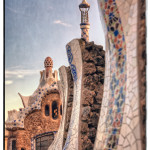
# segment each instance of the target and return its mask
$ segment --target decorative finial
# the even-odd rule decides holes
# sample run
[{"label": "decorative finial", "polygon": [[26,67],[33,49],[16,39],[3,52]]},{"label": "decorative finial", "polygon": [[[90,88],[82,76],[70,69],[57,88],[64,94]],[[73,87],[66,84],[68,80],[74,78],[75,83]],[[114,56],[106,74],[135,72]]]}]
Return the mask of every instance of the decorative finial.
[{"label": "decorative finial", "polygon": [[86,0],[83,0],[81,4],[80,3],[79,8],[81,12],[81,22],[80,26],[81,30],[81,38],[86,39],[84,40],[88,42],[89,40],[89,30],[90,26],[89,21],[88,12],[90,8],[90,6],[87,2]]},{"label": "decorative finial", "polygon": [[46,57],[45,62],[44,60],[44,65],[46,73],[46,78],[48,78],[52,73],[53,64],[53,60],[49,57]]},{"label": "decorative finial", "polygon": [[50,57],[46,57],[45,61],[44,62],[44,66],[45,68],[49,67],[53,67],[53,61]]}]

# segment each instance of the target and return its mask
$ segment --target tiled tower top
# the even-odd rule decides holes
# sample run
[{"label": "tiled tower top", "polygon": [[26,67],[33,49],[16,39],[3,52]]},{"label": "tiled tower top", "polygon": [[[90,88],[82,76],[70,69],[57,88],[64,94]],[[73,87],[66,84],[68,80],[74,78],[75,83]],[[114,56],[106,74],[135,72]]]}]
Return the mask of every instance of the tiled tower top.
[{"label": "tiled tower top", "polygon": [[49,67],[53,67],[53,59],[52,61],[51,57],[46,57],[45,61],[44,62],[44,66],[45,68]]},{"label": "tiled tower top", "polygon": [[81,38],[82,38],[86,41],[88,42],[89,40],[89,30],[90,26],[89,21],[88,12],[90,8],[90,6],[87,2],[86,0],[83,0],[81,4],[80,3],[79,8],[81,12],[81,22],[80,26],[81,30]]},{"label": "tiled tower top", "polygon": [[39,85],[32,95],[28,96],[23,96],[19,93],[18,93],[22,101],[24,108],[20,108],[18,112],[17,110],[8,111],[8,118],[6,121],[6,128],[9,129],[20,128],[24,128],[24,120],[28,114],[35,110],[39,110],[41,109],[41,105],[42,97],[46,95],[47,95],[47,93],[53,92],[53,93],[58,91],[58,87],[57,83],[58,79],[58,74],[57,70],[52,71],[53,65],[53,60],[50,58],[52,57],[46,57],[45,62],[44,60],[44,65],[45,69],[41,71],[40,72],[41,78],[40,76],[40,81]]}]

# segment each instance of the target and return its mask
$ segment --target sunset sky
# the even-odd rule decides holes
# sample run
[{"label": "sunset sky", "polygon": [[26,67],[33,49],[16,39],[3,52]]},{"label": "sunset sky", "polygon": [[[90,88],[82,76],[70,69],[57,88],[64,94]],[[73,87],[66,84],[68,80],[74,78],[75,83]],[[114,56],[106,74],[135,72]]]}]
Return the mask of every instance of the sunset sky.
[{"label": "sunset sky", "polygon": [[[81,0],[27,0],[6,0],[5,3],[5,112],[6,116],[5,121],[7,118],[7,110],[17,109],[23,106],[20,98],[18,92],[25,96],[31,95],[37,87],[39,83],[40,75],[39,71],[44,69],[44,60],[48,55],[53,59],[54,69],[57,69],[63,65],[68,66],[68,62],[66,53],[65,46],[68,42],[75,38],[80,38],[80,17],[80,13],[78,5],[81,3]],[[89,13],[90,27],[90,41],[94,41],[96,45],[97,44],[105,46],[105,43],[103,29],[101,25],[100,18],[98,10],[97,1],[95,0],[87,0],[91,7]]]}]

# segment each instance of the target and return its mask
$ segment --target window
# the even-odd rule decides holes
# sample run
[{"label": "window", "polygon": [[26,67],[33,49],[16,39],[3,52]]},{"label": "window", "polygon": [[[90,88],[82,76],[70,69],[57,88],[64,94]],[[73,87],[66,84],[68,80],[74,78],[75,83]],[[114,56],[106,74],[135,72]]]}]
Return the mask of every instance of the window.
[{"label": "window", "polygon": [[12,140],[12,150],[17,150],[16,145],[16,140]]},{"label": "window", "polygon": [[46,105],[45,108],[45,116],[49,116],[49,105]]},{"label": "window", "polygon": [[21,150],[26,150],[23,148],[21,148]]},{"label": "window", "polygon": [[62,116],[62,105],[60,105],[60,113]]},{"label": "window", "polygon": [[50,145],[54,139],[54,134],[52,133],[45,133],[43,134],[42,134],[36,137],[36,150],[47,150]]},{"label": "window", "polygon": [[52,106],[52,115],[53,119],[57,119],[58,117],[58,111],[57,102],[55,101],[53,101]]}]

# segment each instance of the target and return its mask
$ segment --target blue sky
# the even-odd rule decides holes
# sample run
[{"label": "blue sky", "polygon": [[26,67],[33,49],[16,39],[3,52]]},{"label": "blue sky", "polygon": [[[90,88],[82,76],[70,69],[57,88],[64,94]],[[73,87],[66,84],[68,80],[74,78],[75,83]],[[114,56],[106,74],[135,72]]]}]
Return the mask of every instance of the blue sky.
[{"label": "blue sky", "polygon": [[[63,65],[68,66],[67,55],[66,56],[65,46],[68,42],[75,38],[81,38],[80,23],[80,13],[78,5],[81,3],[81,0],[64,0],[66,1],[58,0],[6,0],[5,3],[5,77],[5,113],[7,118],[7,110],[17,109],[23,106],[20,97],[18,96],[18,92],[25,96],[31,95],[37,87],[39,83],[40,75],[39,71],[44,69],[44,60],[48,55],[53,59],[54,65],[54,69],[57,69]],[[88,0],[91,6],[89,13],[90,27],[90,41],[93,41],[97,44],[105,46],[105,42],[103,30],[101,24],[98,10],[97,1],[95,0],[94,1]]]}]

